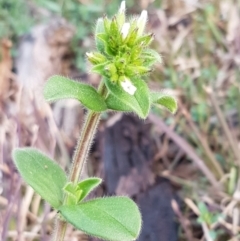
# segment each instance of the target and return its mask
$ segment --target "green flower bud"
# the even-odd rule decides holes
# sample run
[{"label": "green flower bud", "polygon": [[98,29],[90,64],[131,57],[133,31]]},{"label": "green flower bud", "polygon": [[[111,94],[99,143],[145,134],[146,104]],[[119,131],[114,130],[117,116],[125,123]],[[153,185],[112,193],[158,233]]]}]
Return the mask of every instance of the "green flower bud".
[{"label": "green flower bud", "polygon": [[117,73],[117,69],[115,65],[114,64],[110,64],[106,66],[105,70],[109,72],[110,76],[112,76]]},{"label": "green flower bud", "polygon": [[99,53],[88,53],[87,55],[89,60],[94,66],[92,70],[108,78],[111,82],[115,82],[119,83],[119,87],[123,88],[127,92],[132,95],[136,91],[135,87],[130,80],[137,76],[141,78],[152,70],[152,66],[155,62],[160,60],[162,58],[154,51],[152,51],[148,48],[153,39],[153,34],[144,34],[145,26],[147,22],[147,12],[145,9],[138,18],[132,18],[128,20],[125,20],[125,1],[123,1],[117,14],[111,19],[105,17],[99,20],[98,21],[96,27],[96,35],[95,35],[97,46]]},{"label": "green flower bud", "polygon": [[98,52],[94,52],[96,53],[86,53],[86,55],[89,61],[93,64],[99,64],[105,62],[107,60],[105,56]]}]

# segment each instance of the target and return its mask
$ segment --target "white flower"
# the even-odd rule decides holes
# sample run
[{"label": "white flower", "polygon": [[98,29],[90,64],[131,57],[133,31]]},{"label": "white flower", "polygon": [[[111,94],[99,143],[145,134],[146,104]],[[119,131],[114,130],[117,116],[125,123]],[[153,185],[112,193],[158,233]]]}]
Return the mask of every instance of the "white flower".
[{"label": "white flower", "polygon": [[86,56],[89,58],[93,58],[94,57],[93,53],[89,52],[91,53],[87,52],[86,51]]},{"label": "white flower", "polygon": [[125,1],[122,1],[120,7],[119,12],[120,14],[125,13],[126,8],[126,4]]},{"label": "white flower", "polygon": [[146,10],[143,10],[141,13],[140,17],[138,18],[137,25],[139,29],[138,32],[139,35],[142,35],[145,28],[147,22],[148,14]]},{"label": "white flower", "polygon": [[121,80],[121,85],[125,92],[129,93],[130,95],[134,95],[134,94],[137,89],[131,82],[128,78],[125,78],[122,82]]},{"label": "white flower", "polygon": [[145,25],[147,21],[148,14],[146,10],[143,10],[141,13],[140,17],[138,19],[137,24],[138,26],[142,25],[146,26]]},{"label": "white flower", "polygon": [[127,36],[129,32],[130,27],[130,23],[124,23],[122,27],[121,32],[121,33],[124,40]]}]

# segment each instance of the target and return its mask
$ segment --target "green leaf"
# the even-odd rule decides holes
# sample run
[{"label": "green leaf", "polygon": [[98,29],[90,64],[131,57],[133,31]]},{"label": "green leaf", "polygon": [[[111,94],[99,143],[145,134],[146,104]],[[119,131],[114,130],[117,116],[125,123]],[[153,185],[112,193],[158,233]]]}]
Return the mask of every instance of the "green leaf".
[{"label": "green leaf", "polygon": [[107,66],[108,62],[105,62],[105,63],[94,65],[91,70],[93,73],[96,73],[100,75],[104,75],[102,76],[106,75],[105,67]]},{"label": "green leaf", "polygon": [[48,157],[39,151],[35,149],[31,148],[23,148],[21,149],[15,149],[13,152],[13,159],[15,164],[23,179],[44,199],[52,205],[56,209],[62,204],[63,198],[63,192],[62,190],[67,181],[67,178],[64,172],[58,165],[58,164],[53,161]]},{"label": "green leaf", "polygon": [[76,184],[75,186],[72,182],[68,182],[64,187],[63,189],[67,194],[66,204],[69,205],[77,204],[80,197],[81,197],[82,191],[76,189]]},{"label": "green leaf", "polygon": [[152,103],[161,105],[162,106],[168,109],[171,113],[175,113],[177,109],[177,103],[176,99],[172,96],[165,93],[157,92],[151,92],[150,96],[151,100]]},{"label": "green leaf", "polygon": [[209,230],[209,234],[212,240],[216,240],[218,235],[216,234],[218,233],[214,230]]},{"label": "green leaf", "polygon": [[99,18],[97,21],[96,25],[95,34],[95,39],[97,50],[101,52],[104,52],[104,43],[97,37],[99,33],[100,34],[105,32],[104,27],[104,23],[102,18]]},{"label": "green leaf", "polygon": [[201,215],[205,215],[209,213],[208,209],[205,203],[203,202],[199,202],[198,205],[199,210]]},{"label": "green leaf", "polygon": [[106,103],[109,109],[110,108],[112,110],[127,112],[132,112],[132,108],[129,106],[125,104],[119,99],[113,95],[111,94],[109,94],[106,100]]},{"label": "green leaf", "polygon": [[44,91],[44,96],[46,100],[50,102],[55,101],[60,99],[71,98],[79,100],[85,107],[91,110],[98,112],[103,111],[107,109],[107,107],[104,100],[102,96],[100,96],[96,89],[89,85],[77,82],[65,77],[55,75],[57,76],[54,76],[50,77],[45,86]]},{"label": "green leaf", "polygon": [[132,200],[126,197],[108,197],[106,198],[102,198],[96,199],[86,202],[81,203],[77,205],[61,206],[59,210],[63,217],[69,222],[77,228],[90,235],[98,237],[102,239],[108,240],[121,241],[135,240],[138,236],[141,228],[141,216],[137,206]]},{"label": "green leaf", "polygon": [[136,79],[131,79],[131,80],[137,89],[137,90],[134,95],[143,113],[144,119],[148,116],[150,109],[150,96],[149,89],[145,81],[144,81],[140,79],[134,78]]},{"label": "green leaf", "polygon": [[88,178],[76,184],[69,182],[65,185],[63,189],[68,195],[67,202],[66,201],[67,205],[69,205],[76,204],[80,202],[94,189],[101,184],[102,180],[103,179],[92,177],[90,178]]},{"label": "green leaf", "polygon": [[143,57],[147,59],[151,64],[151,65],[157,62],[161,64],[162,62],[162,58],[160,54],[154,50],[152,49],[147,49],[142,52]]},{"label": "green leaf", "polygon": [[[134,112],[141,118],[145,119],[147,116],[149,112],[150,107],[149,94],[148,86],[147,85],[143,80],[139,79],[133,79],[131,80],[133,84],[137,89],[134,95],[131,95],[124,91],[120,85],[119,84],[115,84],[111,81],[109,79],[105,78],[105,83],[107,87],[111,94],[106,100],[106,103],[109,109],[123,111],[129,111],[129,110]],[[117,100],[121,100],[118,102],[117,104]]]},{"label": "green leaf", "polygon": [[94,177],[90,177],[92,178],[88,178],[78,183],[77,188],[77,190],[81,190],[82,191],[81,196],[78,201],[79,202],[83,200],[88,194],[101,184],[102,180],[102,179]]}]

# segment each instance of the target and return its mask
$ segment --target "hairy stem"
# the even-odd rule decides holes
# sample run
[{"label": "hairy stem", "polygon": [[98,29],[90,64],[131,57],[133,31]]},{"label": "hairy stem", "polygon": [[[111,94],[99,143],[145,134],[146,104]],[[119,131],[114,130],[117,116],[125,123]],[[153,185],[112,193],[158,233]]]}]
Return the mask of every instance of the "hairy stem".
[{"label": "hairy stem", "polygon": [[[89,150],[95,134],[97,129],[97,128],[100,118],[101,113],[90,111],[89,110],[87,116],[86,114],[86,119],[81,131],[80,137],[79,137],[74,156],[70,174],[69,179],[70,182],[77,183],[81,174],[88,155]],[[59,219],[57,219],[56,222],[56,227],[55,234],[53,240],[54,241],[63,241],[64,239],[65,234],[67,226],[67,222]],[[103,97],[106,93],[106,89],[105,89],[103,81],[102,81],[99,86],[98,91]],[[64,199],[67,200],[67,198]]]},{"label": "hairy stem", "polygon": [[64,239],[67,226],[67,224],[64,220],[58,219],[56,221],[56,227],[55,232],[53,236],[53,239],[51,240],[56,241],[63,241]]},{"label": "hairy stem", "polygon": [[73,164],[69,180],[72,182],[76,183],[77,182],[82,171],[92,142],[93,138],[95,134],[100,117],[100,113],[98,113],[90,111],[86,116],[86,120],[83,127],[82,132],[78,141],[78,142],[75,154],[73,160]]}]

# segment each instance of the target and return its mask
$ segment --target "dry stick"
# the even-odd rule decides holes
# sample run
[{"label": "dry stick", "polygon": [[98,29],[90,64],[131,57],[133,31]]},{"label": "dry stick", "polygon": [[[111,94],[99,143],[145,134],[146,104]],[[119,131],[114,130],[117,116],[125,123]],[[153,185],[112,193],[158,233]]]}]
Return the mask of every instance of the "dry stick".
[{"label": "dry stick", "polygon": [[13,207],[16,206],[17,199],[20,191],[21,186],[21,182],[18,182],[16,187],[15,190],[11,190],[12,192],[9,200],[8,205],[4,214],[5,214],[2,218],[3,223],[0,223],[1,226],[0,231],[1,231],[0,236],[0,240],[6,240],[7,232],[8,234],[9,224],[10,220],[12,212],[13,212]]},{"label": "dry stick", "polygon": [[26,189],[26,193],[22,201],[22,203],[19,215],[18,228],[19,235],[18,240],[20,241],[24,241],[25,239],[23,235],[24,230],[26,225],[27,219],[27,215],[32,198],[34,194],[34,190],[31,187],[27,186]]},{"label": "dry stick", "polygon": [[214,155],[208,144],[207,140],[203,137],[198,129],[192,120],[190,115],[187,111],[182,104],[180,105],[183,114],[187,120],[190,126],[196,135],[200,142],[203,148],[211,163],[209,163],[209,166],[212,167],[214,172],[217,179],[221,179],[224,175],[222,168],[219,163],[214,156]]},{"label": "dry stick", "polygon": [[189,241],[191,241],[196,240],[193,237],[192,231],[191,230],[189,226],[190,221],[185,218],[182,213],[180,209],[178,204],[175,199],[172,199],[171,201],[171,205],[173,210],[178,217],[180,223],[186,235],[186,239]]},{"label": "dry stick", "polygon": [[[234,236],[238,235],[239,221],[239,215],[240,217],[239,209],[238,207],[234,207],[232,211],[233,215],[233,230],[232,228],[233,235],[236,235]],[[240,240],[236,238],[234,241],[237,241]]]},{"label": "dry stick", "polygon": [[236,143],[238,143],[237,142],[231,132],[226,121],[225,117],[224,117],[222,112],[217,102],[217,100],[213,92],[210,88],[206,89],[206,90],[210,97],[212,103],[217,115],[224,132],[234,153],[236,159],[237,159],[240,165],[240,151]]},{"label": "dry stick", "polygon": [[[9,202],[5,197],[4,197],[0,195],[0,210],[3,206],[3,208],[10,207],[8,206],[12,204],[10,203]],[[27,217],[31,220],[35,222],[36,220],[37,222],[37,216],[31,212],[29,210],[27,213]],[[15,214],[17,212],[17,208],[18,208],[16,204],[12,206],[12,210],[11,211]]]},{"label": "dry stick", "polygon": [[151,114],[150,113],[149,118],[154,124],[160,128],[188,155],[196,164],[199,168],[205,175],[208,179],[211,184],[215,187],[219,189],[221,189],[220,184],[219,184],[214,176],[205,164],[198,156],[190,145],[182,138],[178,135],[172,130],[158,117],[153,114]]}]

